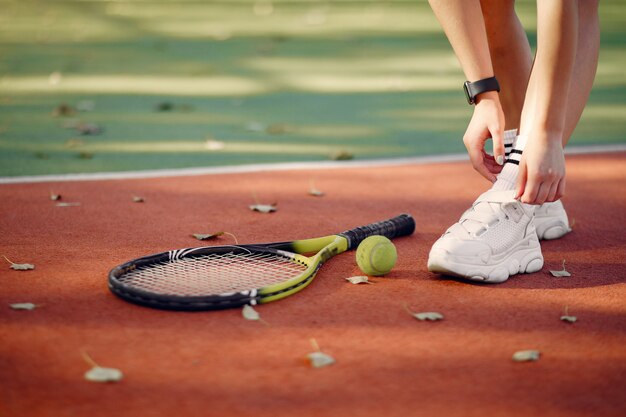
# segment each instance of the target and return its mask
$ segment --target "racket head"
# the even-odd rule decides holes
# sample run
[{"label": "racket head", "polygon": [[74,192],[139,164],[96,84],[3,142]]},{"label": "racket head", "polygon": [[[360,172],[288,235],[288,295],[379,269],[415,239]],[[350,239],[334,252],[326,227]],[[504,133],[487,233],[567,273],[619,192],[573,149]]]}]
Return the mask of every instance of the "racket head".
[{"label": "racket head", "polygon": [[[238,307],[248,304],[253,305],[283,298],[305,288],[312,280],[323,262],[338,251],[344,238],[336,236],[314,240],[319,244],[327,244],[316,256],[308,257],[282,249],[295,249],[296,242],[275,244],[275,247],[258,245],[226,246],[214,246],[182,249],[159,253],[127,262],[112,269],[109,274],[109,288],[113,293],[127,301],[150,307],[171,310],[193,311],[212,310]],[[316,249],[310,244],[304,246],[308,249]]]}]

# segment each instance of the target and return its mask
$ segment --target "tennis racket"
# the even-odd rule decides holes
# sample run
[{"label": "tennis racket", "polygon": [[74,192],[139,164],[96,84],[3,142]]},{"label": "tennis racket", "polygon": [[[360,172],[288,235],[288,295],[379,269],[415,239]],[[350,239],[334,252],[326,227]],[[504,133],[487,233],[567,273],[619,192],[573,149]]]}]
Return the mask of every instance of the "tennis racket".
[{"label": "tennis racket", "polygon": [[312,281],[320,267],[331,257],[357,247],[362,240],[371,235],[382,235],[391,239],[412,234],[415,228],[414,219],[407,213],[394,218],[349,230],[336,235],[296,241],[247,245],[211,246],[173,250],[143,257],[127,262],[112,269],[109,274],[109,288],[116,295],[129,302],[160,309],[194,311],[231,308],[270,302],[287,297],[305,288]]}]

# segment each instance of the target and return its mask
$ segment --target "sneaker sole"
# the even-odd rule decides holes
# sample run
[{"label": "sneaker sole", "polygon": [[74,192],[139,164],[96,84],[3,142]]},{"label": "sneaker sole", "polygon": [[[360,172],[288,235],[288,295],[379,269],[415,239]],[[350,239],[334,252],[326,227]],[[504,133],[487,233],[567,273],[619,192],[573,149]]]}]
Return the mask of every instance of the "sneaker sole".
[{"label": "sneaker sole", "polygon": [[544,240],[551,240],[560,238],[571,231],[571,230],[566,224],[561,221],[557,221],[555,222],[546,224],[544,223],[536,222],[536,228],[539,239]]},{"label": "sneaker sole", "polygon": [[486,265],[462,263],[454,260],[447,251],[441,249],[433,251],[429,256],[428,263],[428,270],[431,272],[454,276],[475,281],[490,283],[500,283],[504,282],[512,275],[520,273],[533,273],[541,270],[544,261],[538,241],[529,239],[515,246],[501,261],[494,264]]}]

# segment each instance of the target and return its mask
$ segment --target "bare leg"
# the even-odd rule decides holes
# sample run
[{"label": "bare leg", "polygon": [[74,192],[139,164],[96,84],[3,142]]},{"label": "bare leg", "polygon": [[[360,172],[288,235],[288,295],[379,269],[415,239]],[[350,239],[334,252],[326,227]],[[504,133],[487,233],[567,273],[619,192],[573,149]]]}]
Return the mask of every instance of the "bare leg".
[{"label": "bare leg", "polygon": [[569,88],[568,105],[564,128],[563,143],[563,147],[567,144],[577,125],[587,102],[595,76],[598,63],[600,40],[600,30],[598,14],[598,8],[599,0],[578,0],[579,13],[578,38],[577,49],[572,77],[572,81]]},{"label": "bare leg", "polygon": [[[586,105],[595,76],[598,62],[600,37],[600,32],[598,14],[598,6],[599,0],[578,0],[578,31],[577,46],[572,75],[567,94],[567,101],[565,119],[563,130],[563,146],[565,146],[571,137]],[[537,89],[535,80],[531,77],[527,93],[528,97],[524,109],[524,115],[521,122],[520,131],[527,135],[531,128],[533,116],[537,111],[536,106],[537,96],[542,93]]]},{"label": "bare leg", "polygon": [[481,0],[481,7],[486,28],[490,53],[495,74],[501,85],[500,100],[505,116],[505,130],[518,129],[520,125],[521,114],[533,60],[527,36],[515,12],[514,6],[515,0]]}]

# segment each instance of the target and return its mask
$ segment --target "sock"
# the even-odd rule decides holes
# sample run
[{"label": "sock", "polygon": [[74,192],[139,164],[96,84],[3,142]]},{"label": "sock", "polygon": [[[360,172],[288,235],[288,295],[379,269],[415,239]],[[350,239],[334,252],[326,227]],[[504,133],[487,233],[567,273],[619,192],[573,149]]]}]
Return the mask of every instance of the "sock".
[{"label": "sock", "polygon": [[497,179],[492,188],[495,190],[511,190],[515,189],[517,177],[519,169],[519,163],[521,159],[522,153],[527,141],[527,136],[518,136],[515,140],[512,149],[507,155],[506,161],[502,170],[498,175]]},{"label": "sock", "polygon": [[514,146],[516,137],[517,135],[517,129],[511,129],[513,130],[508,130],[504,131],[504,141],[505,157],[505,161],[509,156]]}]

